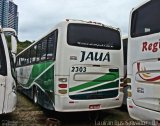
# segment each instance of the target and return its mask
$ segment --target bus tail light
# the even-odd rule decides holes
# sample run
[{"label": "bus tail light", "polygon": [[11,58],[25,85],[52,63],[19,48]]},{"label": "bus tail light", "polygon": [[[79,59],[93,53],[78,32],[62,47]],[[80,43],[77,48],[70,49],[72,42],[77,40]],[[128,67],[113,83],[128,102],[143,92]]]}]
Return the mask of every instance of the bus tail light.
[{"label": "bus tail light", "polygon": [[59,83],[58,86],[60,89],[58,91],[59,94],[67,94],[67,89],[68,85],[66,84],[67,80],[67,78],[58,78]]},{"label": "bus tail light", "polygon": [[120,83],[120,92],[123,92],[125,86],[127,86],[127,84],[125,83]]},{"label": "bus tail light", "polygon": [[131,78],[126,78],[124,81],[124,83],[131,83]]},{"label": "bus tail light", "polygon": [[59,88],[67,88],[67,84],[59,84],[59,86],[58,84]]},{"label": "bus tail light", "polygon": [[132,109],[134,107],[132,105],[128,105],[130,106],[128,107]]},{"label": "bus tail light", "polygon": [[67,82],[67,78],[59,78],[59,80],[58,78],[59,82]]},{"label": "bus tail light", "polygon": [[131,90],[126,91],[128,92],[128,97],[132,97],[132,93]]},{"label": "bus tail light", "polygon": [[61,94],[67,94],[67,90],[59,90],[57,91]]},{"label": "bus tail light", "polygon": [[121,78],[120,81],[121,82],[120,85],[120,92],[123,92],[125,87],[129,85],[130,82],[131,84],[131,79],[129,78]]}]

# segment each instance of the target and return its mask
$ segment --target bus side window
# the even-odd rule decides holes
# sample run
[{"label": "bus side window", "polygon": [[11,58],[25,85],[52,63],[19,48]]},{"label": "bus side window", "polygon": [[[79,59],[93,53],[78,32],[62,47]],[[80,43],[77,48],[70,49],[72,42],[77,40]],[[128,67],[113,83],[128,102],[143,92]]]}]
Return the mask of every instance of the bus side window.
[{"label": "bus side window", "polygon": [[47,60],[46,59],[47,54],[46,56],[47,48],[47,38],[46,37],[41,40],[42,44],[41,58],[41,61]]},{"label": "bus side window", "polygon": [[20,59],[20,55],[16,57],[16,67],[21,65],[20,62],[21,64]]},{"label": "bus side window", "polygon": [[16,59],[16,66],[20,66],[20,58],[19,55]]},{"label": "bus side window", "polygon": [[30,62],[30,50],[27,50],[26,53],[26,64],[27,66]]},{"label": "bus side window", "polygon": [[54,40],[53,42],[53,37],[54,33],[52,36],[52,34],[48,36],[48,44],[47,55],[47,59],[52,59],[53,57],[53,46]]},{"label": "bus side window", "polygon": [[30,50],[29,57],[29,64],[33,63],[32,62],[32,57],[33,59],[32,54],[32,48],[30,48],[29,52]]},{"label": "bus side window", "polygon": [[17,66],[21,66],[21,57],[18,57],[18,61]]},{"label": "bus side window", "polygon": [[21,65],[24,66],[25,64],[25,58],[23,57],[21,57]]},{"label": "bus side window", "polygon": [[19,57],[16,57],[16,66],[19,66]]},{"label": "bus side window", "polygon": [[56,30],[50,34],[48,38],[48,44],[47,55],[47,59],[51,59],[55,60],[56,52],[57,36],[57,30]]},{"label": "bus side window", "polygon": [[41,61],[41,42],[39,42],[37,46],[37,50],[36,61],[37,62]]},{"label": "bus side window", "polygon": [[30,50],[30,61],[31,65],[33,63],[35,63],[36,53],[36,49],[35,51],[34,45]]},{"label": "bus side window", "polygon": [[30,50],[26,50],[23,54],[21,58],[21,65],[23,66],[24,65],[28,65],[29,63],[29,58]]},{"label": "bus side window", "polygon": [[37,45],[35,45],[31,48],[30,52],[31,50],[30,55],[30,59],[31,61],[30,62],[31,64],[36,62],[36,53]]}]

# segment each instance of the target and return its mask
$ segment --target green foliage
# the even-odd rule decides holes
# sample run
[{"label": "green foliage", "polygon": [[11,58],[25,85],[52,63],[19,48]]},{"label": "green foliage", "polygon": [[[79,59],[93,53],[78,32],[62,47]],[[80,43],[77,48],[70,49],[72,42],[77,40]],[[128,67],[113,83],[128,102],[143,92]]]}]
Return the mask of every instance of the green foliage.
[{"label": "green foliage", "polygon": [[8,47],[10,50],[11,46],[11,36],[5,36],[7,41]]},{"label": "green foliage", "polygon": [[22,42],[19,41],[17,44],[17,53],[21,52],[23,50],[33,43],[34,42],[31,42],[27,40]]},{"label": "green foliage", "polygon": [[[21,42],[23,41],[18,41],[17,44],[17,54],[26,48],[34,42],[35,41],[32,42],[27,40],[25,41]],[[11,36],[7,36],[9,35],[5,36],[6,38],[9,49],[11,49]]]}]

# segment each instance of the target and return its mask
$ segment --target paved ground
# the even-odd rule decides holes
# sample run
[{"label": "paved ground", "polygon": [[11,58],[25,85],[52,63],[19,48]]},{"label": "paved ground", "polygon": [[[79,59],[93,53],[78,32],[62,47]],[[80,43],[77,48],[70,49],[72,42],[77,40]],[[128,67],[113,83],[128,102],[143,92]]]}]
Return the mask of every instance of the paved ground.
[{"label": "paved ground", "polygon": [[45,126],[48,118],[56,119],[60,121],[60,125],[63,126],[108,126],[106,125],[115,126],[126,126],[126,123],[128,126],[132,126],[128,123],[130,119],[130,121],[134,121],[129,117],[127,110],[125,106],[123,108],[106,110],[105,111],[93,112],[70,113],[60,113],[52,111],[48,111],[44,109],[43,109],[37,105],[36,106],[33,102],[23,95],[18,93],[18,101],[16,110],[13,113],[5,115],[1,115],[0,117],[0,121],[2,126]]}]

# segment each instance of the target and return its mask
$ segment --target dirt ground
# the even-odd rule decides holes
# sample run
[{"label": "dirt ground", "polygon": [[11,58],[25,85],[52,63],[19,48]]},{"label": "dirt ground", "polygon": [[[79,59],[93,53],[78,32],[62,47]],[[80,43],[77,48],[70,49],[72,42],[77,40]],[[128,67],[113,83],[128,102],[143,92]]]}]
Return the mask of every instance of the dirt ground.
[{"label": "dirt ground", "polygon": [[[0,115],[0,121],[2,126],[47,126],[47,122],[49,126],[52,126],[48,123],[47,119],[52,119],[52,122],[56,122],[53,126],[58,126],[58,125],[65,126],[105,126],[109,125],[113,126],[116,125],[120,125],[119,121],[123,123],[127,121],[133,121],[129,116],[127,111],[126,106],[116,109],[112,109],[103,111],[92,112],[88,112],[68,113],[62,113],[51,111],[46,110],[42,108],[38,105],[36,105],[30,100],[25,96],[19,93],[18,94],[18,100],[17,107],[15,111],[9,114],[4,115]],[[126,124],[121,125],[122,126]]]},{"label": "dirt ground", "polygon": [[5,115],[0,115],[1,125],[8,126],[8,125],[10,126],[14,125],[12,126],[36,126],[34,125],[39,126],[44,125],[47,117],[45,115],[39,106],[34,104],[33,102],[23,95],[19,93],[18,94],[18,102],[16,108],[17,109],[13,112]]}]

